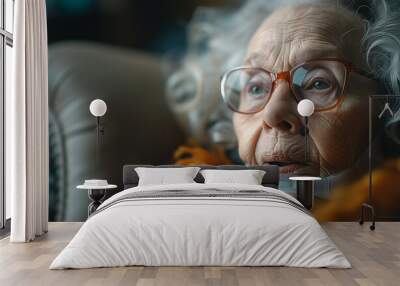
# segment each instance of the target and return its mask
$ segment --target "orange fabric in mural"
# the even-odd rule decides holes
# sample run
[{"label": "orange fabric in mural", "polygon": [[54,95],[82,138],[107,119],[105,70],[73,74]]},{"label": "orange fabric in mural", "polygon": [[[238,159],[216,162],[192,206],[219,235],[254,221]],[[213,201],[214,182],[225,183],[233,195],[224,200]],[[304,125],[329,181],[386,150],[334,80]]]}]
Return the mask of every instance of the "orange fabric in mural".
[{"label": "orange fabric in mural", "polygon": [[[325,201],[316,201],[313,213],[317,220],[322,221],[331,221],[340,220],[359,219],[361,204],[368,201],[368,173],[361,178],[353,183],[348,185],[335,188],[330,199]],[[395,214],[399,211],[400,191],[400,159],[386,161],[382,166],[373,171],[373,200],[374,206],[378,209],[384,209],[387,214],[391,213]],[[223,149],[219,146],[213,146],[210,151],[192,140],[189,145],[181,146],[175,151],[174,156],[175,164],[182,165],[216,165],[233,164],[226,156]]]},{"label": "orange fabric in mural", "polygon": [[[325,221],[359,219],[361,204],[368,201],[368,191],[369,181],[368,173],[359,180],[347,186],[335,188],[329,201],[316,203],[313,213],[316,218],[320,221]],[[372,180],[373,190],[372,194],[374,207],[377,209],[384,209],[386,214],[390,215],[394,215],[399,212],[400,190],[400,159],[386,161],[381,167],[374,170],[372,176]]]},{"label": "orange fabric in mural", "polygon": [[218,165],[233,164],[226,156],[223,148],[219,147],[221,146],[213,145],[209,150],[201,146],[194,140],[189,140],[188,145],[183,146],[179,146],[175,152],[173,157],[175,164],[182,165]]}]

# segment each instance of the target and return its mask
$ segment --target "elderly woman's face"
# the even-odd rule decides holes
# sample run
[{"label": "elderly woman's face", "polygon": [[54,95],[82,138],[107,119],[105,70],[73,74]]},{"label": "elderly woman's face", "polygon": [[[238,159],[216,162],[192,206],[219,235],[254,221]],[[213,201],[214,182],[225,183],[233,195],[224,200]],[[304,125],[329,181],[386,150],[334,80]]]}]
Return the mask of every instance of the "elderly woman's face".
[{"label": "elderly woman's face", "polygon": [[[281,173],[299,173],[314,171],[326,175],[339,172],[351,166],[365,149],[368,136],[368,95],[374,93],[376,88],[373,81],[352,71],[349,75],[347,87],[344,92],[344,99],[341,104],[331,109],[314,113],[309,119],[310,137],[310,153],[312,165],[307,167],[304,163],[304,138],[301,134],[303,119],[298,115],[296,99],[293,95],[288,82],[283,79],[278,79],[268,102],[261,111],[253,114],[245,114],[235,113],[233,120],[239,143],[239,152],[242,159],[249,164],[280,164]],[[257,67],[276,73],[289,70],[302,63],[312,60],[324,58],[335,58],[352,63],[354,67],[362,69],[361,49],[360,45],[363,29],[362,21],[346,10],[320,5],[303,5],[278,10],[265,21],[254,35],[249,47],[246,59],[246,65]]]}]

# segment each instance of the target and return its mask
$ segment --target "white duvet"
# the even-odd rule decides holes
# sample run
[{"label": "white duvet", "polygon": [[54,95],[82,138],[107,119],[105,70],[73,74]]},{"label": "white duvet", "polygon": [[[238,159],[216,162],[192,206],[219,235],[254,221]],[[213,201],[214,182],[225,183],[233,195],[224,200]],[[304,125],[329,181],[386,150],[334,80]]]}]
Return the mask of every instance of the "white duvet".
[{"label": "white duvet", "polygon": [[299,204],[294,198],[276,189],[251,185],[211,184],[194,184],[187,184],[137,187],[125,190],[111,197],[100,206],[101,211],[88,219],[72,240],[50,265],[50,269],[108,267],[133,265],[160,266],[279,266],[349,268],[350,264],[342,253],[330,239],[315,219],[310,215],[288,204],[254,198],[237,198],[233,197],[219,198],[210,197],[158,198],[116,202],[120,198],[134,192],[177,190],[203,190],[209,188],[220,190],[261,190],[281,196]]}]

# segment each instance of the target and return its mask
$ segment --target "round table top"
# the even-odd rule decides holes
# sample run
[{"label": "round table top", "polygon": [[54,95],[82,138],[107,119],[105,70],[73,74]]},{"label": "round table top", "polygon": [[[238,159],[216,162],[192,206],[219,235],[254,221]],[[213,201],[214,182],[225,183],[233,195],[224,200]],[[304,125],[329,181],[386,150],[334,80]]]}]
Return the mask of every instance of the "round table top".
[{"label": "round table top", "polygon": [[117,188],[117,185],[111,184],[106,185],[102,186],[87,185],[83,184],[84,185],[79,185],[75,188],[80,189],[87,189],[91,190],[98,189],[102,190],[111,189]]},{"label": "round table top", "polygon": [[322,179],[321,177],[311,176],[293,176],[288,178],[290,179],[288,180],[299,181],[318,181]]}]

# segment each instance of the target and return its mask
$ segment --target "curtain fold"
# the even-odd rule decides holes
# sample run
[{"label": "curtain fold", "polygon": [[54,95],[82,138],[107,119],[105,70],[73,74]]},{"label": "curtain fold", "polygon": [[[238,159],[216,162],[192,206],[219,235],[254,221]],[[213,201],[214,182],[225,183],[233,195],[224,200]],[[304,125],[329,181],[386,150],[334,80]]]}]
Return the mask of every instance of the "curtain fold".
[{"label": "curtain fold", "polygon": [[10,242],[28,242],[47,231],[48,225],[48,89],[47,28],[45,0],[20,0],[15,2],[14,29],[14,43],[13,52],[14,56],[13,87],[13,92],[6,100],[6,187],[11,188],[11,231]]}]

